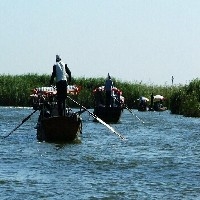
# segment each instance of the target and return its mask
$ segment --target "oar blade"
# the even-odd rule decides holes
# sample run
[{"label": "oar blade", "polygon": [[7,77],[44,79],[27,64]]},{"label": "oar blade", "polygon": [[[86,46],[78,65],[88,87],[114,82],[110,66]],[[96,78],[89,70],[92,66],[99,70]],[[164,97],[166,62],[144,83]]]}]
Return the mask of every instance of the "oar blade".
[{"label": "oar blade", "polygon": [[100,117],[95,116],[95,119],[99,121],[100,123],[104,125],[109,129],[123,140],[125,140],[125,137],[120,134],[116,131],[115,132],[114,128],[109,125],[99,118]]}]

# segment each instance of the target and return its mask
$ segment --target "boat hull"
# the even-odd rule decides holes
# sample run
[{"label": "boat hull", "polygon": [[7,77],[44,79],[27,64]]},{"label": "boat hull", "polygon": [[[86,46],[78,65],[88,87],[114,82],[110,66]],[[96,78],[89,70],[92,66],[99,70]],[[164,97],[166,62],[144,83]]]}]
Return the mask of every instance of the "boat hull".
[{"label": "boat hull", "polygon": [[148,111],[149,110],[148,106],[142,106],[144,107],[140,106],[138,107],[138,111]]},{"label": "boat hull", "polygon": [[68,116],[57,116],[46,118],[41,119],[39,126],[37,128],[37,138],[39,141],[54,142],[58,142],[56,141],[63,142],[69,142],[75,140],[80,132],[81,132],[82,122],[79,116],[75,114],[74,115]]},{"label": "boat hull", "polygon": [[[123,109],[120,107],[103,107],[99,106],[94,108],[94,112],[93,113],[102,120],[106,122],[116,123],[120,120],[121,114]],[[96,119],[95,121],[97,121]]]}]

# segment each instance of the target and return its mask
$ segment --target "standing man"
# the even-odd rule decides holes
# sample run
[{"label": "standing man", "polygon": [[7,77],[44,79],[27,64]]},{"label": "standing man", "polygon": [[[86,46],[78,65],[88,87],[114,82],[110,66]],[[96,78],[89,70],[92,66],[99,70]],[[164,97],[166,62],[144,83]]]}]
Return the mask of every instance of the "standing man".
[{"label": "standing man", "polygon": [[113,86],[113,83],[109,74],[108,72],[108,76],[105,82],[105,86],[106,96],[106,106],[109,107],[110,107],[111,101],[111,94]]},{"label": "standing man", "polygon": [[[59,55],[56,55],[56,64],[54,64],[53,69],[53,70],[50,81],[50,85],[52,85],[55,77],[56,77],[56,84],[57,92],[58,108],[58,112],[60,116],[66,115],[65,114],[66,108],[65,103],[65,101],[67,97],[67,86],[71,81],[71,72],[67,66],[67,64],[63,63]],[[67,76],[68,74],[68,78]]]}]

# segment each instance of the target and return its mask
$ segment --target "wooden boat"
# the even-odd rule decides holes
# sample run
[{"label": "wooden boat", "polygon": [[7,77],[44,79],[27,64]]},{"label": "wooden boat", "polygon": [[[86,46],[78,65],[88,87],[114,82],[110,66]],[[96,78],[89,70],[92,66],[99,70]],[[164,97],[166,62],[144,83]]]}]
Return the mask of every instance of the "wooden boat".
[{"label": "wooden boat", "polygon": [[150,109],[148,108],[150,107],[146,106],[139,105],[138,107],[138,111],[148,111]]},{"label": "wooden boat", "polygon": [[167,107],[163,106],[163,101],[166,99],[161,95],[157,95],[153,96],[152,94],[151,101],[151,105],[149,111],[166,111],[167,109]]},{"label": "wooden boat", "polygon": [[138,99],[137,100],[139,101],[138,106],[138,111],[148,111],[149,110],[149,106],[148,105],[149,99],[145,97],[142,96]]},{"label": "wooden boat", "polygon": [[31,96],[32,103],[33,107],[33,109],[41,111],[40,112],[40,114],[38,118],[38,122],[35,128],[37,129],[37,138],[39,141],[54,142],[70,142],[74,140],[78,137],[81,132],[82,128],[82,120],[79,114],[79,112],[74,112],[69,108],[65,109],[64,116],[59,116],[58,113],[56,95],[56,89],[51,87],[41,87],[43,88],[38,88],[34,89],[34,93]]},{"label": "wooden boat", "polygon": [[166,111],[167,109],[167,107],[165,107],[161,104],[163,103],[161,103],[157,101],[158,102],[154,102],[153,109],[155,111]]},{"label": "wooden boat", "polygon": [[[110,106],[106,106],[104,103],[105,101],[105,97],[104,86],[103,86],[96,88],[94,91],[93,89],[94,99],[94,109],[93,113],[98,117],[103,120],[103,121],[112,123],[116,123],[120,120],[121,114],[123,110],[124,98],[121,91],[115,87],[112,89],[111,98],[111,104]],[[96,121],[95,119],[94,121]]]},{"label": "wooden boat", "polygon": [[93,113],[104,121],[107,122],[116,123],[120,120],[121,114],[123,109],[120,107],[115,106],[111,107],[101,106],[99,106],[94,108],[94,112]]},{"label": "wooden boat", "polygon": [[37,128],[37,138],[39,141],[54,142],[69,142],[75,140],[78,136],[78,134],[81,130],[81,120],[80,116],[75,113],[70,113],[69,115],[63,116],[51,116],[46,118],[46,117],[43,118],[39,121],[36,130]]}]

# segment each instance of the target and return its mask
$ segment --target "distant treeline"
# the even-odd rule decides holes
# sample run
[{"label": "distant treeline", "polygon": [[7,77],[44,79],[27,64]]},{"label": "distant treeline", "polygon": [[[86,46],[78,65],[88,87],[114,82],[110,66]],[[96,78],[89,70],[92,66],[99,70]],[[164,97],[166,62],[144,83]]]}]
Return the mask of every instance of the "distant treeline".
[{"label": "distant treeline", "polygon": [[[140,82],[124,82],[117,80],[113,78],[114,86],[123,91],[123,95],[125,98],[125,104],[130,108],[137,108],[138,103],[137,99],[141,96],[144,96],[150,99],[151,94],[155,95],[158,94],[162,95],[167,99],[164,101],[164,105],[170,110],[172,114],[180,114],[185,116],[200,117],[200,81],[198,78],[193,80],[187,85],[176,85],[172,86],[166,85],[162,86],[156,85],[148,85],[144,83]],[[20,106],[24,107],[27,106],[31,106],[29,97],[35,87],[49,86],[50,75],[27,74],[21,75],[4,75],[0,75],[0,106]],[[86,107],[93,107],[94,103],[93,90],[98,87],[104,85],[105,78],[86,78],[82,77],[80,78],[73,78],[71,83],[81,87],[81,91],[78,96],[74,96],[73,98],[80,103]],[[67,102],[70,107],[76,107],[73,102]]]}]

